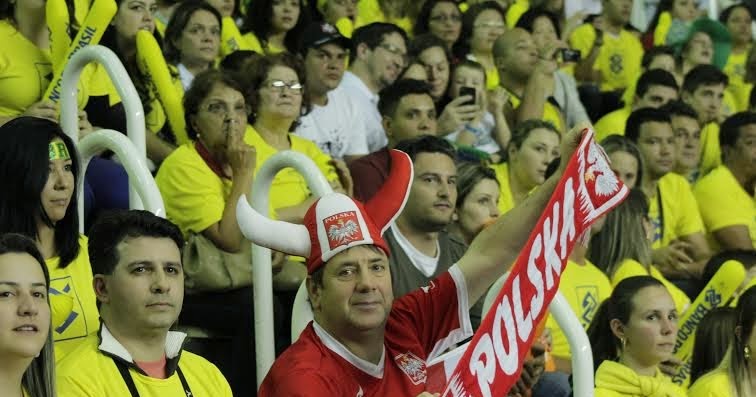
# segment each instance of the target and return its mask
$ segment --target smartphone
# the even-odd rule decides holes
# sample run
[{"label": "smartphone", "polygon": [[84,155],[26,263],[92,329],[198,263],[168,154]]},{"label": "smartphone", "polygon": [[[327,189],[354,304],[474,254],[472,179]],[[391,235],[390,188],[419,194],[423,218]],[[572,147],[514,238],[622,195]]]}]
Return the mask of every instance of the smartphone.
[{"label": "smartphone", "polygon": [[564,48],[560,50],[561,58],[563,62],[576,62],[580,61],[581,57],[581,55],[580,51],[571,49]]},{"label": "smartphone", "polygon": [[477,94],[476,89],[472,87],[468,87],[464,86],[460,87],[459,94],[461,96],[471,96],[473,99],[462,104],[465,105],[472,105],[476,104]]}]

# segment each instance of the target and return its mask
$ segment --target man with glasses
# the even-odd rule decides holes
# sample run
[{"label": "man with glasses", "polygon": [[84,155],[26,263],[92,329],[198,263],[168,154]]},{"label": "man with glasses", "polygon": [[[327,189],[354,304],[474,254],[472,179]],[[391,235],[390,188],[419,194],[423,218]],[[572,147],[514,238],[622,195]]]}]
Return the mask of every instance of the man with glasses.
[{"label": "man with glasses", "polygon": [[307,87],[311,108],[310,112],[301,118],[295,133],[316,143],[322,151],[337,159],[353,160],[368,153],[367,141],[363,132],[365,128],[363,118],[344,90],[336,90],[343,77],[349,51],[350,41],[339,33],[335,27],[327,23],[320,22],[309,25],[302,36],[299,51],[304,60]]},{"label": "man with glasses", "polygon": [[343,91],[354,105],[365,124],[364,132],[369,154],[387,146],[388,140],[381,124],[381,117],[378,111],[378,91],[394,83],[403,70],[407,63],[406,34],[402,29],[395,25],[387,23],[373,23],[354,30],[352,38],[352,47],[349,55],[350,63],[350,68],[345,74],[337,90]]}]

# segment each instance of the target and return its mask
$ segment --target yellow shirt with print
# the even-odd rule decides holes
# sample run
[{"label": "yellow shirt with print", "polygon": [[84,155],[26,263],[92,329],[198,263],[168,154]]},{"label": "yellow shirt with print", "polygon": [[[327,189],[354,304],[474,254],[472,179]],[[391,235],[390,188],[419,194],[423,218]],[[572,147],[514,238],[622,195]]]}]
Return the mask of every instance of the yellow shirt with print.
[{"label": "yellow shirt with print", "polygon": [[[656,249],[665,247],[678,238],[699,232],[704,232],[704,227],[695,197],[688,181],[683,177],[674,173],[668,173],[659,180],[657,194],[649,199],[649,217],[654,228],[654,233],[651,248]],[[663,219],[660,218],[659,201],[659,192],[661,196]]]},{"label": "yellow shirt with print", "polygon": [[[303,176],[293,168],[289,167],[277,172],[270,189],[270,217],[275,216],[275,209],[299,205],[312,195]],[[320,150],[314,142],[289,133],[290,150],[301,153],[310,158],[329,181],[337,180],[338,176],[330,162],[332,158]],[[246,143],[252,146],[256,149],[257,168],[255,172],[259,171],[261,165],[279,151],[266,143],[252,126],[247,126],[244,139]]]},{"label": "yellow shirt with print", "polygon": [[[543,114],[541,119],[550,122],[556,127],[558,131],[563,132],[565,131],[565,126],[563,118],[560,109],[552,103],[550,101],[546,100],[544,105]],[[512,108],[516,110],[520,106],[522,99],[518,96],[505,88],[505,90],[509,95],[509,100],[512,106]]]},{"label": "yellow shirt with print", "polygon": [[688,390],[688,397],[735,397],[731,392],[732,386],[729,379],[729,376],[725,370],[720,369],[716,369],[700,377]]},{"label": "yellow shirt with print", "polygon": [[632,259],[625,259],[617,268],[611,278],[612,287],[616,287],[619,282],[627,278],[635,276],[650,276],[658,280],[666,287],[672,298],[679,315],[682,314],[690,304],[690,300],[686,294],[676,286],[670,282],[660,273],[656,267],[650,266],[648,270],[640,263]]},{"label": "yellow shirt with print", "polygon": [[213,172],[191,143],[180,146],[164,160],[156,177],[156,182],[163,198],[167,218],[177,225],[185,236],[191,232],[200,233],[221,220],[228,196],[231,190],[231,179],[222,178]]},{"label": "yellow shirt with print", "polygon": [[756,203],[753,197],[744,190],[727,167],[723,165],[713,170],[697,182],[693,189],[700,213],[708,232],[707,237],[714,252],[718,252],[721,248],[712,233],[723,228],[738,225],[747,226],[752,243],[756,246]]},{"label": "yellow shirt with print", "polygon": [[[625,89],[641,75],[641,62],[644,52],[641,44],[637,37],[628,31],[623,29],[617,37],[606,32],[603,37],[603,43],[593,68],[600,71],[603,79],[600,87],[601,91],[612,91]],[[580,51],[582,59],[586,59],[592,47],[596,37],[596,29],[590,24],[583,24],[574,31],[569,40],[570,47]]]},{"label": "yellow shirt with print", "polygon": [[357,28],[376,22],[383,22],[395,24],[404,30],[408,35],[412,33],[413,29],[413,21],[408,17],[391,19],[387,18],[381,9],[378,0],[361,0],[357,2],[358,14],[360,18],[356,21],[355,28]]},{"label": "yellow shirt with print", "polygon": [[707,124],[702,128],[700,141],[701,145],[700,154],[701,152],[699,170],[700,168],[700,175],[704,175],[720,165],[721,165],[721,149],[719,139],[719,126],[715,121]]},{"label": "yellow shirt with print", "polygon": [[504,162],[498,164],[494,164],[490,166],[494,171],[500,187],[499,195],[498,208],[502,215],[512,209],[515,205],[509,182],[509,176],[508,163]]},{"label": "yellow shirt with print", "polygon": [[[606,274],[588,261],[583,266],[571,260],[568,260],[567,265],[560,279],[559,290],[568,302],[584,329],[589,326],[600,304],[611,295],[612,286]],[[566,336],[557,323],[553,316],[549,314],[546,325],[551,330],[552,340],[552,354],[556,357],[567,359],[571,357],[570,347]]]},{"label": "yellow shirt with print", "polygon": [[594,128],[596,132],[597,142],[600,142],[607,137],[611,135],[624,135],[627,121],[632,111],[630,107],[624,107],[611,112],[602,117],[595,125]]},{"label": "yellow shirt with print", "polygon": [[49,85],[52,78],[53,68],[49,52],[41,50],[24,36],[7,20],[2,20],[0,24],[0,75],[0,116],[17,116],[21,114],[30,106],[39,101]]},{"label": "yellow shirt with print", "polygon": [[734,99],[735,107],[736,112],[746,111],[749,107],[749,98],[751,89],[753,85],[749,83],[745,82],[745,64],[750,48],[743,52],[738,54],[731,52],[725,65],[723,71],[728,77],[729,81],[726,90]]},{"label": "yellow shirt with print", "polygon": [[96,298],[92,284],[93,280],[93,275],[88,254],[88,238],[82,235],[78,238],[80,247],[77,257],[65,268],[60,268],[60,257],[51,257],[45,261],[50,274],[50,287],[49,291],[52,322],[52,333],[54,342],[56,362],[60,361],[80,344],[88,335],[96,332],[99,328],[99,313],[96,303]]}]

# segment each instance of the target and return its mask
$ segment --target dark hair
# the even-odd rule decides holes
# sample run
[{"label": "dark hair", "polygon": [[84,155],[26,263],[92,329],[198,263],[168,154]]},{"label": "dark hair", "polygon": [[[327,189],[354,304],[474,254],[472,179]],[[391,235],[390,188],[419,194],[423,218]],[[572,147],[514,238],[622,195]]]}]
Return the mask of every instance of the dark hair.
[{"label": "dark hair", "polygon": [[[52,324],[48,332],[48,336],[44,345],[38,356],[32,360],[31,364],[26,369],[22,377],[22,387],[32,396],[38,396],[53,397],[56,395],[55,382],[55,366]],[[50,280],[49,271],[42,255],[38,249],[35,242],[27,236],[15,233],[8,233],[0,235],[0,255],[11,253],[24,253],[33,257],[38,263],[43,273],[45,281],[45,289],[48,290],[50,286]],[[50,305],[49,296],[46,299],[48,307]]]},{"label": "dark hair", "polygon": [[668,55],[674,58],[675,57],[675,53],[673,48],[669,46],[655,46],[645,51],[645,52],[642,58],[641,65],[643,69],[648,69],[649,65],[652,63],[655,58],[661,55]]},{"label": "dark hair", "polygon": [[744,3],[736,3],[726,8],[720,12],[719,16],[719,20],[722,24],[726,25],[730,17],[734,10],[738,8],[742,8],[746,10],[751,18],[753,19],[753,13],[750,7]]},{"label": "dark hair", "polygon": [[532,8],[521,15],[516,24],[515,27],[521,28],[531,33],[533,32],[533,27],[536,20],[541,17],[545,17],[551,21],[557,37],[561,37],[560,24],[559,18],[554,13],[542,8]]},{"label": "dark hair", "polygon": [[755,107],[756,107],[756,89],[752,88],[749,95],[749,108],[752,109]]},{"label": "dark hair", "polygon": [[163,53],[166,61],[173,64],[178,64],[180,61],[181,54],[176,44],[181,38],[183,32],[192,16],[198,11],[203,10],[212,14],[217,19],[219,30],[222,23],[222,17],[218,11],[204,0],[190,0],[188,1],[182,1],[175,10],[165,30],[164,37],[164,44]]},{"label": "dark hair", "polygon": [[637,82],[635,93],[636,97],[642,97],[647,93],[651,86],[663,86],[671,88],[678,92],[679,88],[675,78],[670,72],[659,69],[653,69],[645,72],[640,76]]},{"label": "dark hair", "polygon": [[426,33],[415,37],[408,43],[408,55],[412,58],[417,58],[421,53],[430,48],[439,47],[443,50],[447,60],[447,62],[451,63],[451,54],[442,39],[430,33]]},{"label": "dark hair", "polygon": [[587,331],[588,336],[592,347],[594,370],[596,370],[604,360],[616,360],[622,347],[619,340],[612,331],[610,324],[611,320],[616,319],[626,325],[630,319],[632,312],[636,309],[633,304],[633,299],[641,289],[649,287],[665,287],[660,281],[650,276],[634,276],[622,280],[615,287],[610,297],[601,303]]},{"label": "dark hair", "polygon": [[549,130],[553,132],[561,139],[561,135],[553,123],[540,119],[528,119],[517,124],[512,132],[509,146],[519,149],[524,141],[528,138],[533,130],[541,128]]},{"label": "dark hair", "polygon": [[453,76],[456,71],[461,68],[467,68],[475,70],[483,74],[485,81],[487,77],[485,69],[479,62],[468,59],[463,59],[454,65],[449,76]]},{"label": "dark hair", "polygon": [[385,117],[389,117],[393,116],[402,98],[409,95],[429,95],[432,99],[431,91],[431,87],[427,82],[413,79],[402,79],[382,89],[379,93],[378,109],[380,114]]},{"label": "dark hair", "polygon": [[[249,68],[239,77],[244,90],[245,97],[251,111],[248,121],[252,125],[256,119],[256,114],[259,108],[260,102],[259,92],[262,85],[266,80],[270,72],[274,67],[279,66],[287,67],[293,70],[296,74],[300,83],[303,87],[307,86],[306,79],[306,75],[302,58],[287,52],[276,54],[263,57],[253,62],[248,62]],[[302,107],[300,115],[306,114],[310,108],[310,103],[308,91],[304,88],[302,91]],[[294,131],[299,122],[293,122],[290,131]]]},{"label": "dark hair", "polygon": [[690,384],[692,385],[701,376],[714,369],[721,363],[734,336],[733,331],[735,328],[737,319],[735,309],[726,306],[714,308],[702,317],[696,329],[691,361],[690,376]]},{"label": "dark hair", "polygon": [[662,110],[662,111],[669,114],[670,118],[677,116],[678,117],[688,117],[698,121],[698,114],[693,107],[681,100],[672,100],[658,109]]},{"label": "dark hair", "polygon": [[700,86],[711,85],[723,85],[727,87],[729,80],[728,76],[721,71],[716,66],[706,64],[702,64],[694,67],[685,75],[682,87],[681,88],[683,92],[694,93]]},{"label": "dark hair", "polygon": [[[54,229],[54,240],[60,259],[59,268],[66,268],[78,255],[80,250],[79,239],[78,186],[80,175],[80,160],[75,145],[69,136],[64,133],[58,124],[50,120],[32,117],[19,117],[8,122],[0,127],[0,134],[6,142],[0,146],[0,177],[5,187],[4,193],[0,195],[0,233],[20,233],[35,240],[39,237],[37,223],[38,219]],[[54,138],[61,138],[71,156],[74,184],[72,196],[63,219],[53,224],[44,209],[41,200],[41,194],[49,176],[49,154],[48,145]]]},{"label": "dark hair", "polygon": [[737,141],[740,136],[742,126],[743,127],[752,124],[756,124],[756,113],[752,112],[739,112],[728,117],[720,126],[720,135],[719,133],[720,145],[723,147],[735,147]]},{"label": "dark hair", "polygon": [[245,66],[257,61],[264,56],[252,50],[237,50],[230,53],[223,58],[219,65],[221,70],[228,71],[232,71],[237,73],[241,73],[245,70]]},{"label": "dark hair", "polygon": [[731,373],[731,382],[735,384],[736,395],[740,396],[745,394],[746,386],[752,384],[750,377],[749,361],[745,356],[745,352],[749,337],[754,331],[754,326],[756,322],[756,286],[752,286],[741,295],[736,308],[737,320],[737,324],[740,328],[740,335],[734,338],[731,348],[731,354],[729,366],[729,370]]},{"label": "dark hair", "polygon": [[[252,32],[260,42],[263,47],[267,49],[268,37],[271,32],[272,26],[273,6],[274,0],[254,0],[251,4],[246,14],[241,30],[242,33]],[[305,28],[310,22],[309,8],[304,0],[298,0],[300,10],[298,19],[294,27],[286,33],[284,40],[284,44],[287,51],[296,51],[301,36]]]},{"label": "dark hair", "polygon": [[642,181],[643,163],[643,158],[636,144],[624,136],[622,135],[610,135],[602,140],[600,144],[608,156],[615,152],[622,151],[631,155],[635,158],[638,165],[637,176],[638,181]]},{"label": "dark hair", "polygon": [[647,107],[645,108],[637,109],[631,113],[626,122],[625,135],[628,139],[635,143],[637,143],[640,136],[640,129],[643,124],[650,122],[671,123],[670,115],[661,110],[654,108]]},{"label": "dark hair", "polygon": [[479,182],[486,179],[493,180],[499,186],[495,171],[486,165],[485,164],[469,162],[463,162],[457,165],[457,196],[456,207],[459,208],[463,205],[466,198]]},{"label": "dark hair", "polygon": [[114,210],[106,213],[99,217],[90,230],[89,253],[93,274],[109,275],[113,273],[120,259],[119,256],[118,245],[128,239],[142,237],[169,238],[175,242],[179,250],[183,250],[184,240],[180,230],[175,224],[148,211],[140,210]]},{"label": "dark hair", "polygon": [[372,50],[383,43],[385,36],[395,33],[400,35],[406,43],[408,39],[407,33],[401,28],[394,24],[381,22],[375,22],[358,28],[353,31],[351,39],[351,47],[349,55],[349,60],[350,64],[356,59],[357,53],[357,49],[361,43],[365,45]]},{"label": "dark hair", "polygon": [[476,19],[483,11],[490,10],[497,11],[501,16],[503,21],[506,21],[506,11],[495,1],[488,0],[483,2],[472,5],[464,14],[462,20],[462,26],[459,38],[453,47],[452,51],[455,57],[459,59],[465,58],[470,51],[471,47],[469,41],[473,37],[474,24]]},{"label": "dark hair", "polygon": [[455,161],[456,157],[456,153],[454,147],[445,139],[430,135],[424,135],[401,141],[396,145],[395,149],[405,152],[414,161],[419,153],[438,153],[446,155]]},{"label": "dark hair", "polygon": [[193,140],[197,139],[198,132],[194,128],[191,118],[197,114],[201,103],[215,86],[219,84],[231,88],[244,94],[244,89],[237,79],[237,75],[234,72],[209,69],[198,74],[194,79],[189,89],[184,96],[183,102],[184,108],[184,114],[187,132],[188,137]]},{"label": "dark hair", "polygon": [[[413,27],[413,33],[415,37],[424,34],[429,33],[430,15],[435,7],[437,5],[441,3],[448,3],[453,5],[457,8],[457,3],[452,0],[426,0],[423,4],[418,14]],[[460,17],[462,14],[460,11]]]}]

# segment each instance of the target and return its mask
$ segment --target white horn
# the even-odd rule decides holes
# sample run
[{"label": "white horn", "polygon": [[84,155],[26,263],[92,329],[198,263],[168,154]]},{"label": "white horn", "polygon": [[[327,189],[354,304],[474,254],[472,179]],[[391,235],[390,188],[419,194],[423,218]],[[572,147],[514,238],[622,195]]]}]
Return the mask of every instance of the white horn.
[{"label": "white horn", "polygon": [[260,214],[250,206],[247,200],[246,195],[242,195],[237,203],[237,221],[243,236],[255,244],[292,255],[301,256],[306,258],[310,255],[311,245],[309,232],[305,226],[282,221],[272,220],[267,217]]}]

